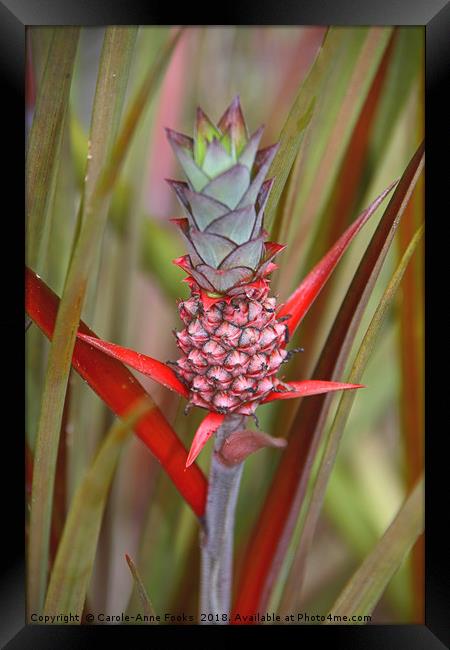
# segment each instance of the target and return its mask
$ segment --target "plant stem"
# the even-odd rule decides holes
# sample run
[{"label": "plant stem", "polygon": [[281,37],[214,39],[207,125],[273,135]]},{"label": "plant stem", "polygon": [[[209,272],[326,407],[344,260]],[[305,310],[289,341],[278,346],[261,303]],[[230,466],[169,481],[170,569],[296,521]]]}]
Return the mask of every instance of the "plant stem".
[{"label": "plant stem", "polygon": [[200,624],[227,624],[231,606],[232,571],[235,510],[243,467],[243,463],[231,466],[224,465],[219,459],[218,454],[225,440],[235,431],[244,428],[244,416],[231,415],[226,418],[217,433],[211,465],[206,509],[201,536],[201,563]]}]

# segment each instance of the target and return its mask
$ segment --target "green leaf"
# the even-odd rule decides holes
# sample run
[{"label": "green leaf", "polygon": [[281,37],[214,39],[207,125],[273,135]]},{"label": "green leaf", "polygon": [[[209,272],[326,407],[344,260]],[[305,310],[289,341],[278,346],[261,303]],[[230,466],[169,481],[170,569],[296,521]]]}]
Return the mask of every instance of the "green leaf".
[{"label": "green leaf", "polygon": [[221,140],[221,133],[211,121],[209,118],[199,106],[197,109],[195,130],[194,135],[194,162],[201,168],[207,152],[207,145],[214,139]]},{"label": "green leaf", "polygon": [[41,83],[48,55],[49,47],[53,37],[54,31],[54,27],[42,26],[30,26],[27,31],[28,31],[29,40],[28,45],[31,50],[31,54],[32,64],[36,87],[39,88],[39,84]]},{"label": "green leaf", "polygon": [[151,620],[156,618],[156,614],[153,607],[143,582],[135,565],[132,559],[126,554],[126,560],[131,572],[134,581],[135,587],[140,599],[143,608],[144,616],[148,617]]},{"label": "green leaf", "polygon": [[203,162],[202,169],[209,178],[214,178],[231,167],[234,163],[233,159],[227,152],[221,143],[217,139],[213,139],[212,141],[207,147],[205,158]]},{"label": "green leaf", "polygon": [[[292,237],[290,249],[291,253],[283,266],[283,275],[290,283],[295,282],[303,252],[307,243],[314,235],[315,227],[319,222],[319,216],[325,208],[338,176],[339,170],[357,120],[390,38],[392,30],[385,28],[374,28],[367,30],[353,30],[348,36],[346,46],[339,50],[327,84],[321,95],[321,109],[311,124],[305,143],[306,153],[305,161],[301,162],[299,169],[301,176],[297,186],[297,195],[291,219],[291,224],[295,223],[295,232]],[[288,230],[284,228],[284,235],[287,236]],[[293,215],[298,215],[297,219],[293,219]],[[303,148],[300,155],[305,155]]]},{"label": "green leaf", "polygon": [[386,84],[382,94],[371,139],[371,160],[381,160],[386,143],[390,141],[394,129],[408,100],[413,85],[417,81],[424,54],[424,27],[412,27],[398,30],[391,64],[387,75]]},{"label": "green leaf", "polygon": [[[312,141],[310,151],[306,150],[307,156],[307,167],[304,171],[301,189],[305,193],[305,181],[309,178],[314,178],[314,169],[317,165],[317,160],[328,138],[329,131],[335,120],[339,102],[345,89],[345,83],[366,33],[366,29],[352,30],[341,28],[330,28],[321,49],[306,79],[303,81],[280,136],[280,147],[269,171],[269,176],[275,176],[275,183],[268,201],[265,223],[267,228],[272,230],[278,236],[281,232],[283,213],[277,211],[278,203],[305,134],[305,130],[308,126],[308,138]],[[334,83],[340,85],[340,93],[330,93],[333,104],[324,96],[324,89],[329,78]],[[323,123],[324,114],[328,122]],[[331,69],[334,74],[330,74]]]},{"label": "green leaf", "polygon": [[92,464],[80,484],[73,498],[66,521],[51,575],[44,609],[45,615],[69,614],[81,616],[93,568],[103,515],[109,491],[123,447],[130,431],[144,414],[153,408],[152,403],[144,396],[122,420],[115,422],[106,436]]},{"label": "green leaf", "polygon": [[60,167],[57,177],[54,195],[48,218],[50,223],[49,234],[49,239],[46,252],[46,259],[42,269],[42,275],[46,276],[49,283],[58,293],[62,293],[73,243],[73,239],[76,226],[76,206],[78,202],[78,193],[75,185],[69,139],[69,130],[66,125],[60,152]]},{"label": "green leaf", "polygon": [[306,99],[301,90],[289,114],[280,136],[280,146],[269,170],[268,176],[276,178],[275,179],[266,207],[265,223],[268,229],[274,220],[278,203],[303,138],[305,130],[312,118],[315,102],[313,97],[306,105]]},{"label": "green leaf", "polygon": [[67,110],[73,69],[80,31],[79,27],[68,27],[63,29],[57,28],[53,30],[46,63],[39,89],[32,126],[30,131],[26,161],[26,210],[27,224],[26,251],[27,263],[39,272],[43,254],[47,212],[50,203],[59,162],[59,155]]},{"label": "green leaf", "polygon": [[111,155],[97,185],[91,211],[96,207],[97,203],[101,203],[114,187],[126,155],[135,134],[138,123],[158,86],[175,48],[183,32],[179,30],[170,38],[162,49],[153,65],[144,79],[128,109],[121,129],[112,151]]},{"label": "green leaf", "polygon": [[[422,532],[424,527],[424,481],[422,476],[402,506],[394,520],[372,551],[366,558],[347,584],[330,610],[332,616],[349,617],[370,615],[379,601],[391,579]],[[349,619],[348,624],[353,623]]]},{"label": "green leaf", "polygon": [[[305,574],[307,557],[310,551],[318,521],[321,513],[326,492],[331,473],[334,467],[340,443],[356,394],[350,391],[346,391],[341,398],[330,430],[328,434],[317,474],[314,480],[312,491],[304,510],[304,517],[301,536],[295,554],[280,606],[283,612],[294,611],[300,607],[301,590]],[[393,301],[409,262],[423,234],[423,225],[417,232],[410,243],[388,285],[379,303],[361,344],[348,379],[348,383],[359,383],[374,350],[377,339],[380,333],[388,311]]]},{"label": "green leaf", "polygon": [[114,33],[107,30],[105,37],[105,47],[100,65],[101,74],[98,75],[95,102],[90,128],[84,184],[84,201],[87,209],[83,212],[83,218],[87,217],[100,176],[107,166],[117,137],[128,80],[137,32],[136,28],[115,28]]}]

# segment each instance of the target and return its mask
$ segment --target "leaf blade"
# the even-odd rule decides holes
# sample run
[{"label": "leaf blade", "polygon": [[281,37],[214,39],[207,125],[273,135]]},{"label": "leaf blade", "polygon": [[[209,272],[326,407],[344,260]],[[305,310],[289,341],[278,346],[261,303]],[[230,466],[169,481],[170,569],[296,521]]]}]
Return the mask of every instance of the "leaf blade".
[{"label": "leaf blade", "polygon": [[111,483],[129,432],[143,415],[153,408],[152,401],[145,397],[126,414],[124,419],[113,424],[106,436],[91,466],[79,486],[74,496],[67,516],[50,579],[44,609],[44,615],[70,614],[76,615],[81,618],[88,588],[93,569],[102,520]]},{"label": "leaf blade", "polygon": [[374,609],[394,574],[413,545],[423,531],[424,502],[424,481],[422,476],[400,509],[394,520],[370,554],[366,558],[346,585],[331,609],[330,614],[338,616],[347,616],[350,620],[353,615],[359,616],[370,615]]},{"label": "leaf blade", "polygon": [[[293,241],[293,251],[301,250],[316,215],[320,214],[324,207],[332,187],[338,174],[340,164],[343,158],[350,140],[352,131],[376,73],[384,52],[388,44],[392,32],[392,28],[369,28],[357,52],[357,57],[352,66],[352,71],[347,83],[345,92],[338,107],[330,132],[327,137],[324,151],[313,174],[311,169],[311,185],[305,188],[303,195],[304,199],[297,207],[302,216],[301,221]],[[358,38],[360,33],[353,33]]]},{"label": "leaf blade", "polygon": [[58,160],[66,116],[73,70],[80,30],[77,26],[64,29],[54,29],[52,35],[42,80],[39,85],[39,92],[29,137],[26,161],[26,168],[27,262],[34,268],[40,268],[43,250],[43,240],[46,214],[58,165]]},{"label": "leaf blade", "polygon": [[[309,500],[306,507],[301,536],[286,585],[280,607],[282,611],[289,611],[300,606],[301,590],[306,568],[306,559],[311,547],[323,504],[330,476],[335,463],[341,438],[356,395],[348,394],[342,396],[330,429]],[[423,234],[423,227],[416,232],[392,277],[378,305],[359,348],[349,376],[349,382],[356,382],[360,381],[373,351],[387,313],[394,299],[410,260]]]},{"label": "leaf blade", "polygon": [[184,397],[188,397],[189,393],[185,385],[181,383],[173,371],[165,364],[153,358],[130,349],[93,337],[78,332],[77,337],[113,358],[117,359],[155,380],[167,388],[175,391]]},{"label": "leaf blade", "polygon": [[126,560],[133,578],[136,590],[138,594],[143,608],[144,614],[147,617],[156,619],[156,614],[144,584],[136,566],[130,556],[126,555]]},{"label": "leaf blade", "polygon": [[296,398],[336,391],[341,390],[351,390],[365,387],[359,384],[316,380],[304,380],[302,381],[286,382],[285,385],[293,387],[293,391],[277,392],[272,392],[261,402],[262,404],[276,400],[280,400]]}]

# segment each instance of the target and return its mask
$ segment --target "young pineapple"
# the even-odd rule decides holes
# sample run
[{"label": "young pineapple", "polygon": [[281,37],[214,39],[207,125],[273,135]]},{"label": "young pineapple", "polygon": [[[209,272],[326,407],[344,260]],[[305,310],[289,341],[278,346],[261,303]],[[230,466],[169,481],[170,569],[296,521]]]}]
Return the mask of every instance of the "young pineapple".
[{"label": "young pineapple", "polygon": [[264,210],[273,182],[265,179],[278,145],[258,150],[263,128],[262,126],[250,138],[237,96],[215,126],[200,108],[197,112],[194,139],[167,129],[168,137],[189,182],[169,181],[186,213],[186,218],[173,220],[179,228],[186,244],[188,254],[174,261],[189,274],[191,298],[179,304],[179,314],[186,327],[176,334],[178,346],[184,355],[174,364],[174,371],[190,392],[189,403],[219,413],[253,414],[258,404],[273,391],[284,390],[284,384],[275,377],[288,352],[284,349],[288,336],[287,326],[276,316],[276,298],[270,298],[268,276],[276,267],[271,260],[285,247],[267,240],[267,233],[263,227]]},{"label": "young pineapple", "polygon": [[240,416],[254,415],[257,406],[274,400],[295,398],[341,390],[358,389],[361,385],[316,379],[284,383],[275,377],[281,365],[294,351],[286,351],[289,335],[294,332],[326,282],[348,245],[393,188],[395,181],[370,204],[310,272],[284,304],[277,308],[275,298],[269,298],[269,275],[276,267],[272,260],[285,246],[267,241],[267,233],[263,227],[263,213],[273,182],[265,178],[276,151],[276,145],[258,151],[262,127],[249,138],[238,98],[235,98],[215,127],[199,108],[194,139],[167,129],[168,137],[186,174],[188,182],[169,181],[186,212],[186,218],[173,220],[179,228],[186,243],[188,254],[173,261],[187,272],[192,296],[179,304],[179,313],[186,327],[175,335],[183,356],[169,366],[134,350],[81,333],[79,338],[128,365],[188,399],[188,407],[195,405],[210,411],[195,434],[185,466],[192,464],[210,436],[216,432],[229,414]]}]

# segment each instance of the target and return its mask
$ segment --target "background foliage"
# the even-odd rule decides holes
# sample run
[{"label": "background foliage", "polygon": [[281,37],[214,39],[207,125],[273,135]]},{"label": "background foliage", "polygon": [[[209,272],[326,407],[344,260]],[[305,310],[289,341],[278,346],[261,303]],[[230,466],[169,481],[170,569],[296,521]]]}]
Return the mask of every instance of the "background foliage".
[{"label": "background foliage", "polygon": [[[35,541],[32,561],[40,573],[29,590],[29,603],[52,611],[62,607],[113,614],[149,611],[193,614],[198,611],[198,520],[143,442],[127,433],[136,414],[123,425],[73,369],[67,374],[79,315],[100,336],[166,361],[177,357],[173,328],[179,326],[175,300],[188,295],[182,272],[170,262],[184,250],[168,219],[181,213],[165,178],[182,177],[163,130],[164,125],[190,134],[198,104],[215,120],[238,93],[251,131],[266,123],[263,146],[281,139],[281,152],[273,166],[279,180],[265,218],[273,239],[289,244],[271,285],[283,301],[353,219],[392,181],[401,177],[423,137],[423,30],[419,28],[185,28],[180,35],[165,27],[78,29],[37,27],[28,30],[27,133],[27,263],[63,300],[52,347],[35,325],[27,331],[27,414],[26,437],[29,514],[32,470],[35,504],[26,528]],[[359,566],[371,554],[421,475],[423,458],[423,241],[417,238],[397,292],[393,296],[361,380],[369,387],[356,395],[344,431],[307,556],[302,565],[303,582],[292,565],[305,514],[302,507],[269,601],[274,610],[292,607],[315,614],[326,614]],[[369,569],[376,585],[383,584],[367,606],[377,624],[423,621],[423,574],[422,537],[403,559],[421,528],[408,523],[389,533],[393,572],[384,580],[376,561]],[[333,277],[305,319],[294,341],[306,350],[290,364],[288,378],[310,378],[340,305],[379,220],[376,215],[350,246]],[[237,510],[236,591],[246,575],[245,551],[272,483],[280,452],[268,448],[247,460]],[[419,176],[354,338],[341,381],[347,381],[359,346],[394,271],[423,220],[423,178]],[[185,417],[178,397],[145,377],[138,378],[187,447],[202,414],[196,409]],[[297,399],[260,408],[261,429],[279,437],[295,431]],[[79,557],[94,566],[92,576],[79,594]],[[323,435],[307,487],[310,494],[325,442]],[[335,396],[322,431],[329,432],[339,401]],[[351,610],[347,589],[338,602],[340,611]],[[207,474],[211,443],[198,461]],[[58,544],[66,554],[54,564]],[[46,526],[49,532],[49,565],[46,558]]]}]

